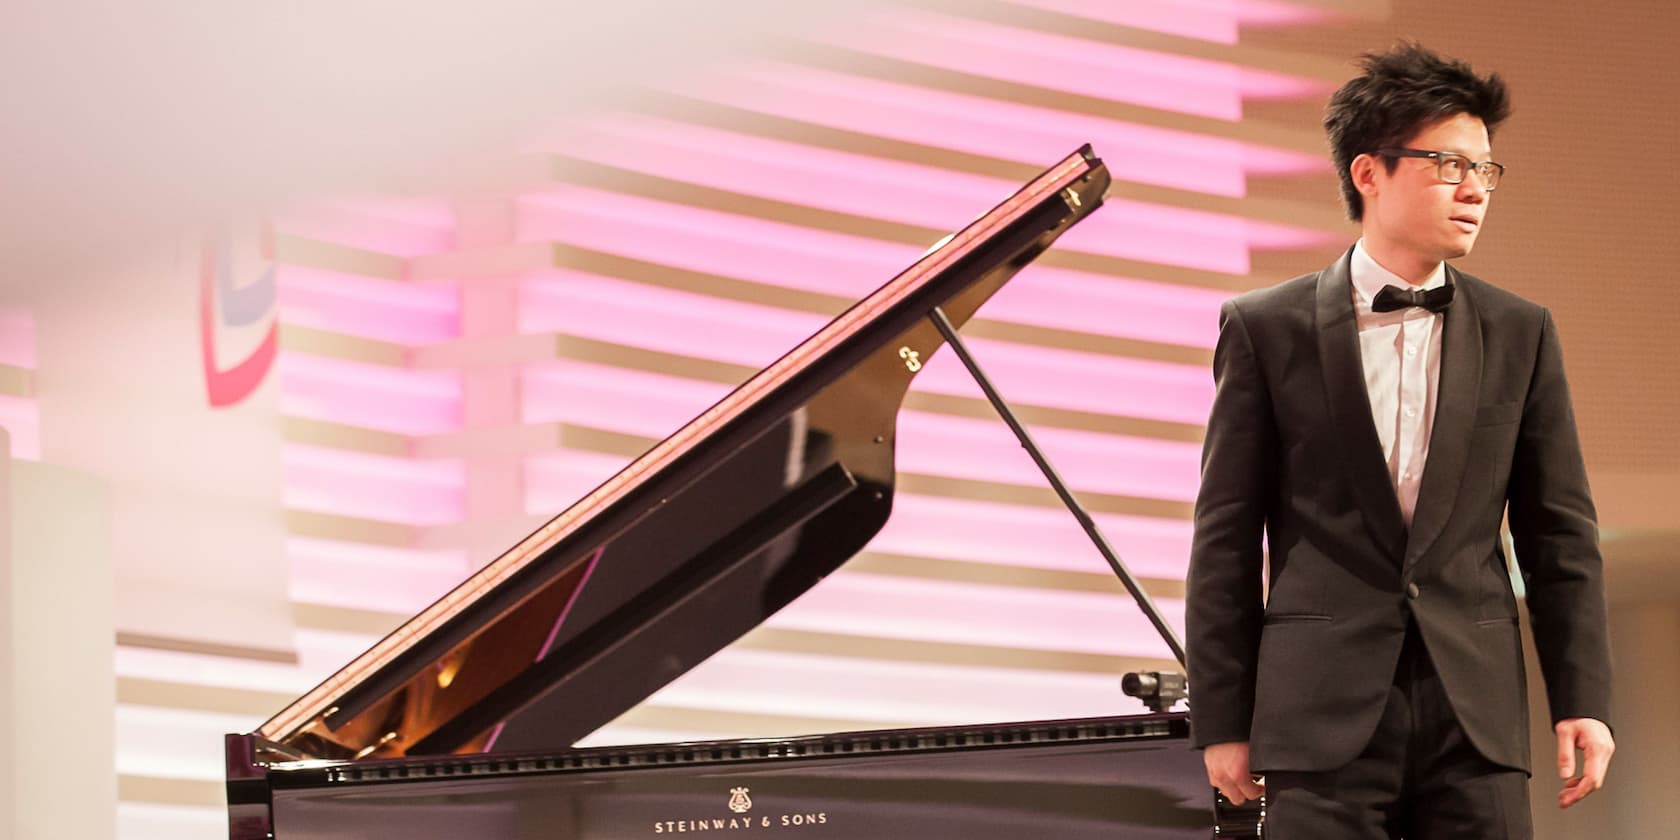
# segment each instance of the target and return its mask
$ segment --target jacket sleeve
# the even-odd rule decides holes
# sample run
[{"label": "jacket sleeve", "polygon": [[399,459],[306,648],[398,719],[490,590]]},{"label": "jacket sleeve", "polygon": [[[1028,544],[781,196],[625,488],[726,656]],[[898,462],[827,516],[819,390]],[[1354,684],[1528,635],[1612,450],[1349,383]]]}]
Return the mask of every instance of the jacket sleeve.
[{"label": "jacket sleeve", "polygon": [[1606,604],[1595,514],[1563,366],[1562,350],[1549,312],[1544,313],[1536,363],[1525,402],[1509,479],[1508,516],[1518,564],[1525,584],[1532,631],[1547,690],[1553,721],[1586,716],[1610,723],[1610,667]]},{"label": "jacket sleeve", "polygon": [[1273,482],[1277,445],[1271,401],[1242,312],[1233,300],[1222,307],[1213,367],[1216,388],[1203,448],[1201,482],[1194,513],[1194,532],[1187,583],[1186,630],[1193,746],[1199,748],[1223,742],[1248,740],[1253,710],[1259,640],[1263,621],[1263,530]]}]

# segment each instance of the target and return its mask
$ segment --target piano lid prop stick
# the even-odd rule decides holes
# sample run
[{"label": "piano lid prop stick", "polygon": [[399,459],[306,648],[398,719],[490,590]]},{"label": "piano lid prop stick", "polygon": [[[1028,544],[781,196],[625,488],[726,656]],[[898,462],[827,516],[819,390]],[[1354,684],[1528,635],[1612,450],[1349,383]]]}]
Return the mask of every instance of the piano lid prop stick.
[{"label": "piano lid prop stick", "polygon": [[1079,522],[1117,576],[1167,644],[1181,667],[1186,667],[1186,656],[1180,639],[1134,576],[1128,570],[1089,514],[1078,501],[967,349],[956,329],[938,306],[929,312],[929,317],[983,391],[987,398],[1035,462],[1064,504]]}]

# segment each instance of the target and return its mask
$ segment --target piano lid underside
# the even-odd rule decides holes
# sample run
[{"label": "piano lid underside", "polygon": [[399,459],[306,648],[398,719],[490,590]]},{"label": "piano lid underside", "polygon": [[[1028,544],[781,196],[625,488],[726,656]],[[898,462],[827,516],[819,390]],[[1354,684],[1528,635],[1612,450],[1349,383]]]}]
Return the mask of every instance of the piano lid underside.
[{"label": "piano lid underside", "polygon": [[277,739],[294,751],[314,757],[348,759],[464,752],[563,748],[616,716],[767,618],[855,554],[884,523],[892,504],[894,434],[898,410],[910,380],[942,342],[924,314],[938,304],[960,325],[1004,282],[1099,202],[1108,180],[1099,162],[1076,155],[1058,167],[1083,173],[1071,187],[1045,191],[1029,209],[971,253],[855,332],[706,439],[706,447],[687,451],[597,522],[605,541],[571,540],[555,545],[487,600],[473,603],[472,630],[463,632],[469,613],[403,654],[403,662],[362,679],[321,715]]}]

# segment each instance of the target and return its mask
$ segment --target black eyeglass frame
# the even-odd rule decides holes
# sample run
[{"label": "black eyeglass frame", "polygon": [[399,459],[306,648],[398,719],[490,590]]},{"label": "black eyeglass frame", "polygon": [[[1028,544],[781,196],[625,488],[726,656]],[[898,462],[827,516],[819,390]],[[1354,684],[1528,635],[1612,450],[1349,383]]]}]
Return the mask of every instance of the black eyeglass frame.
[{"label": "black eyeglass frame", "polygon": [[[1471,160],[1468,156],[1452,152],[1423,150],[1397,147],[1377,149],[1377,154],[1392,157],[1422,158],[1435,160],[1437,167],[1437,175],[1444,183],[1457,185],[1463,183],[1464,177],[1454,180],[1448,178],[1443,168],[1448,158],[1455,158],[1463,160],[1466,166],[1466,172],[1477,172],[1485,191],[1492,192],[1496,190],[1506,171],[1506,166],[1490,160],[1477,162]],[[1494,173],[1491,179],[1481,174],[1485,167],[1491,167],[1490,171]]]}]

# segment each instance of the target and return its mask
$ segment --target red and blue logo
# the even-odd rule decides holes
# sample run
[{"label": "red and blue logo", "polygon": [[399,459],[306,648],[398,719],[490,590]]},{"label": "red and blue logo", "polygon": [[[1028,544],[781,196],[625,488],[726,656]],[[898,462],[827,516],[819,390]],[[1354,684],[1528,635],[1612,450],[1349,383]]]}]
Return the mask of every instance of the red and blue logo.
[{"label": "red and blue logo", "polygon": [[[263,223],[253,236],[236,237],[232,232],[224,230],[206,238],[200,248],[200,309],[201,354],[208,399],[212,407],[229,407],[242,401],[258,388],[273,365],[278,350],[278,293],[275,271],[274,233],[271,226]],[[232,365],[222,368],[217,346],[232,343],[229,339],[267,326],[254,348]]]}]

